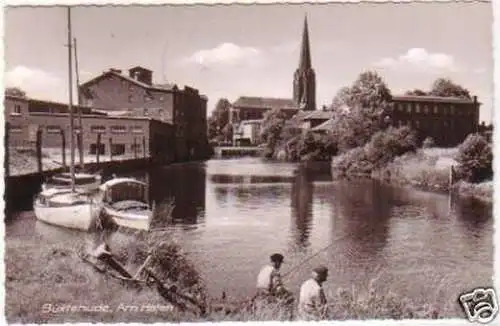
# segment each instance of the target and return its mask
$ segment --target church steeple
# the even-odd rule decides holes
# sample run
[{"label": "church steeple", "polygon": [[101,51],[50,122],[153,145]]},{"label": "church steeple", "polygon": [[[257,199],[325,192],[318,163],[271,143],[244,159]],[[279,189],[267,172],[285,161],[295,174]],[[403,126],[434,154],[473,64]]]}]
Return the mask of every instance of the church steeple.
[{"label": "church steeple", "polygon": [[294,75],[293,93],[296,104],[303,110],[309,111],[316,109],[315,94],[315,73],[312,67],[311,60],[307,15],[304,20],[300,58],[299,61],[299,65]]},{"label": "church steeple", "polygon": [[300,56],[299,69],[307,69],[311,68],[311,57],[310,52],[309,37],[307,19],[307,15],[304,20],[302,39],[301,52]]}]

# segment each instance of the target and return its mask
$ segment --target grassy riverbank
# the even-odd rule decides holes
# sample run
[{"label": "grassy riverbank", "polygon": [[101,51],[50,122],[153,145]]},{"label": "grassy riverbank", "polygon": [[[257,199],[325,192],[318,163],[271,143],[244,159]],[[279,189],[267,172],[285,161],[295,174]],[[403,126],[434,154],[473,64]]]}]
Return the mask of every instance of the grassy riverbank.
[{"label": "grassy riverbank", "polygon": [[[449,192],[449,181],[450,167],[457,164],[454,158],[458,152],[458,148],[431,148],[429,149],[420,149],[414,153],[408,153],[395,159],[384,167],[371,174],[373,178],[387,181],[397,185],[410,185],[416,188],[427,191]],[[466,198],[474,198],[486,202],[493,202],[493,181],[488,181],[476,184],[470,183],[463,181],[459,181],[453,185],[453,190],[460,196]]]},{"label": "grassy riverbank", "polygon": [[[217,298],[207,298],[204,284],[193,264],[186,257],[171,235],[165,232],[145,234],[114,233],[108,242],[112,250],[128,269],[135,272],[148,253],[154,252],[161,257],[161,264],[155,268],[156,272],[176,285],[180,291],[207,302],[209,309],[208,314],[202,317],[193,312],[177,310],[160,296],[154,287],[139,287],[98,272],[81,260],[78,254],[85,247],[95,246],[99,241],[90,240],[78,234],[72,239],[73,246],[40,234],[30,235],[29,241],[24,237],[9,237],[5,244],[6,288],[6,318],[9,323],[116,322],[168,322],[191,321],[229,321],[284,320],[288,318],[288,310],[278,305],[270,305],[251,312],[248,308],[248,300],[235,302],[229,298],[226,303]],[[443,301],[437,289],[435,295],[424,303],[407,299],[396,293],[378,292],[375,278],[365,285],[357,285],[347,290],[337,289],[326,294],[331,305],[327,319],[406,318],[439,318],[457,316],[457,307],[450,301]],[[109,312],[76,311],[48,312],[48,304],[65,309],[69,306],[90,308],[109,306]]]}]

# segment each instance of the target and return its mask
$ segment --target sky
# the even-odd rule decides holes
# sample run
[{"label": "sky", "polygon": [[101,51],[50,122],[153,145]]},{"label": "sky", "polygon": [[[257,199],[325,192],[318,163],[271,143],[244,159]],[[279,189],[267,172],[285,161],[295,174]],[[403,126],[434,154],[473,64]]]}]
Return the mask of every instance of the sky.
[{"label": "sky", "polygon": [[[474,2],[450,3],[384,3],[293,5],[288,4],[260,5],[230,5],[74,7],[72,11],[73,36],[77,39],[77,48],[80,82],[84,82],[111,68],[126,70],[137,65],[153,70],[153,80],[158,83],[173,82],[180,86],[190,85],[209,97],[208,110],[212,111],[219,97],[234,101],[240,96],[292,97],[293,74],[298,65],[304,16],[308,17],[312,62],[316,77],[318,106],[330,104],[336,92],[342,87],[351,85],[360,73],[367,70],[376,70],[383,78],[393,94],[401,94],[416,87],[427,91],[435,79],[444,76],[465,87],[482,102],[480,120],[490,122],[493,105],[493,64],[492,27],[493,17],[491,3]],[[10,7],[5,10],[5,85],[21,87],[31,98],[68,102],[67,14],[65,7]]]}]

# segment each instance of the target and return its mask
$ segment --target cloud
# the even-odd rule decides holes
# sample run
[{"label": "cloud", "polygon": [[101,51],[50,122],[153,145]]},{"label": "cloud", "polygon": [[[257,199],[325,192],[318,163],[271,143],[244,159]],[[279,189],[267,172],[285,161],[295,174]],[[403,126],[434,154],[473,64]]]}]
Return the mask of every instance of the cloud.
[{"label": "cloud", "polygon": [[187,62],[194,63],[204,66],[223,65],[236,65],[244,63],[248,64],[260,62],[262,54],[261,50],[253,47],[246,47],[237,45],[233,43],[222,43],[214,48],[201,50],[194,53],[187,58]]},{"label": "cloud", "polygon": [[67,91],[67,87],[63,81],[58,77],[52,74],[39,69],[22,66],[16,66],[16,67],[6,72],[5,77],[5,85],[8,87],[18,87],[25,91],[29,97],[54,100],[64,100],[64,95]]},{"label": "cloud", "polygon": [[411,48],[405,53],[396,58],[386,57],[374,63],[375,66],[381,68],[386,68],[402,70],[444,70],[454,72],[458,71],[458,68],[455,59],[450,55],[442,53],[432,53],[423,48]]}]

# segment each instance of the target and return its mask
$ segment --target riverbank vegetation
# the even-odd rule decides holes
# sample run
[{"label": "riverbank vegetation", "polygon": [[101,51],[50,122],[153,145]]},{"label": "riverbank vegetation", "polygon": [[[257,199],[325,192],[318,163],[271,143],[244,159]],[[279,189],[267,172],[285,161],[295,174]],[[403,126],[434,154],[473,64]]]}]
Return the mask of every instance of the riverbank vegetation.
[{"label": "riverbank vegetation", "polygon": [[[196,299],[208,308],[203,316],[194,309],[181,309],[162,298],[153,286],[116,279],[105,273],[100,273],[80,259],[81,252],[94,248],[103,237],[96,235],[94,239],[81,239],[72,246],[44,236],[43,228],[38,228],[38,241],[12,238],[6,241],[6,316],[8,323],[118,322],[174,322],[286,320],[290,318],[290,309],[295,310],[296,302],[291,308],[279,303],[251,307],[251,292],[246,300],[208,297],[205,284],[192,262],[176,243],[172,234],[165,231],[146,233],[117,232],[108,237],[110,248],[120,262],[128,269],[135,272],[149,254],[155,255],[154,271],[170,284],[176,286],[177,291]],[[401,294],[377,291],[376,278],[364,286],[357,285],[349,289],[336,289],[326,293],[330,304],[326,319],[409,318],[444,318],[457,316],[456,306],[441,305],[442,299],[437,292],[434,301],[430,300],[427,304],[404,298]]]},{"label": "riverbank vegetation", "polygon": [[[375,71],[361,73],[351,86],[342,88],[334,98],[329,109],[333,111],[333,117],[329,122],[327,132],[318,132],[301,129],[300,113],[288,121],[280,110],[268,111],[262,124],[261,134],[266,157],[291,161],[331,161],[332,171],[335,178],[356,177],[370,177],[401,185],[410,185],[424,190],[437,191],[450,191],[450,168],[455,167],[452,190],[465,197],[474,197],[488,201],[492,201],[492,153],[491,144],[480,134],[471,134],[458,148],[444,149],[436,148],[433,138],[418,139],[415,131],[408,126],[393,127],[389,117],[391,92],[381,77]],[[439,78],[433,84],[430,91],[415,90],[406,93],[410,95],[452,96],[470,99],[470,95],[467,90],[447,79]]]}]

